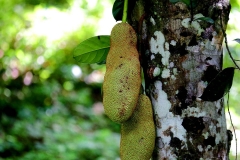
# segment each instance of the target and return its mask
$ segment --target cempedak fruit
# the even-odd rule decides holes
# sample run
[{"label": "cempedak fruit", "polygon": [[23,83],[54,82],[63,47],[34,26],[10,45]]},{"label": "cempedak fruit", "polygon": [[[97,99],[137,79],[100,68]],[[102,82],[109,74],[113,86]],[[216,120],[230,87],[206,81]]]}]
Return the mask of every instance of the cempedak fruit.
[{"label": "cempedak fruit", "polygon": [[122,122],[121,129],[120,154],[121,160],[148,160],[151,158],[154,148],[156,134],[155,133],[155,128],[153,118],[153,114],[151,102],[149,98],[145,95],[141,94],[139,97],[138,103],[136,109],[130,119],[123,123]]},{"label": "cempedak fruit", "polygon": [[127,120],[132,114],[135,108],[137,103],[140,90],[141,82],[140,68],[139,55],[136,47],[137,43],[137,39],[136,34],[133,28],[127,23],[117,23],[113,28],[111,34],[111,39],[110,49],[106,61],[106,71],[103,84],[103,103],[105,112],[108,117],[114,122],[121,123]]}]

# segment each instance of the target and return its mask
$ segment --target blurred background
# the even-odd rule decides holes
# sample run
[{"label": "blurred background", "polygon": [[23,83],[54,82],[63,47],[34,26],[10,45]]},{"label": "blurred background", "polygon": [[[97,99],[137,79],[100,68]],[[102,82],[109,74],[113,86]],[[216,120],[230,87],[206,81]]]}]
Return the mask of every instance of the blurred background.
[{"label": "blurred background", "polygon": [[[79,64],[73,59],[72,52],[75,47],[82,41],[93,36],[100,35],[109,35],[115,21],[112,16],[112,7],[114,0],[5,0],[0,0],[0,116],[0,160],[79,160],[115,160],[119,159],[119,154],[120,126],[110,121],[104,114],[102,103],[101,88],[105,71],[105,65],[93,65]],[[227,33],[229,45],[233,55],[236,59],[240,59],[239,49],[240,45],[232,39],[240,38],[239,20],[240,14],[239,10],[240,4],[238,0],[231,1],[232,7]],[[240,135],[240,111],[239,107],[240,101],[239,97],[240,95],[239,71],[235,71],[235,76],[233,85],[230,96],[230,109],[237,134]],[[225,50],[224,50],[224,67],[234,66]],[[232,145],[231,154],[236,154],[235,143],[233,140]],[[226,113],[228,128],[232,130],[229,120],[228,114]],[[237,147],[240,148],[240,142]]]}]

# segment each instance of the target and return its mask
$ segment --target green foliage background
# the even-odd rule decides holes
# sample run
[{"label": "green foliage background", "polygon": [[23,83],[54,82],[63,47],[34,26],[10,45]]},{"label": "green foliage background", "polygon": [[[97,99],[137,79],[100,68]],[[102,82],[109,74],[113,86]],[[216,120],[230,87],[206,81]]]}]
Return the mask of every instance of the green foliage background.
[{"label": "green foliage background", "polygon": [[[104,4],[112,2],[105,0],[105,2],[97,1],[94,7],[89,9],[88,1],[60,0],[14,0],[8,1],[4,0],[0,0],[0,29],[0,127],[0,159],[13,160],[55,160],[93,160],[116,159],[118,156],[119,134],[119,126],[107,119],[103,113],[101,92],[102,78],[105,70],[104,65],[85,65],[79,64],[73,59],[72,52],[78,43],[94,35],[97,28],[93,22],[98,22],[102,15]],[[57,13],[61,16],[69,12],[74,5],[82,14],[76,15],[77,19],[73,19],[76,23],[82,19],[84,23],[79,24],[78,28],[69,31],[53,40],[49,39],[50,35],[43,35],[48,30],[39,26],[35,26],[35,20],[40,18],[42,24],[52,16]],[[80,75],[74,76],[73,69],[80,71]],[[47,24],[50,31],[53,24]],[[65,22],[62,22],[63,25],[70,25]],[[43,31],[35,31],[34,27],[38,29]],[[65,18],[54,16],[59,19]]]},{"label": "green foliage background", "polygon": [[[79,64],[73,59],[72,54],[73,49],[82,41],[93,36],[98,28],[97,23],[103,17],[102,13],[106,6],[105,4],[113,3],[114,0],[93,0],[97,3],[90,8],[87,0],[0,0],[0,78],[0,160],[4,159],[9,160],[56,160],[106,160],[119,158],[119,141],[120,137],[119,132],[120,126],[112,122],[104,115],[102,105],[101,88],[105,67],[104,65],[93,65]],[[73,26],[72,30],[61,33],[56,32],[58,38],[51,38],[52,32],[51,28],[54,24],[49,23],[47,28],[41,28],[41,25],[55,13],[60,13],[57,18],[61,20],[65,16],[61,13],[70,13],[74,5],[76,10],[81,10],[81,14],[72,19],[78,26]],[[240,84],[236,82],[240,75],[237,74],[233,84],[234,89],[234,93],[231,99],[231,110],[238,115],[240,114],[237,108],[239,103],[236,93],[239,93]],[[240,57],[237,52],[240,45],[234,44],[231,48],[235,57]],[[240,3],[236,0],[231,2],[235,11],[240,7]],[[225,66],[233,66],[226,53],[225,58]],[[229,25],[229,34],[233,30],[239,29],[233,25]],[[61,25],[72,25],[64,21]],[[47,36],[48,26],[50,31]],[[41,20],[38,24],[36,19]]]}]

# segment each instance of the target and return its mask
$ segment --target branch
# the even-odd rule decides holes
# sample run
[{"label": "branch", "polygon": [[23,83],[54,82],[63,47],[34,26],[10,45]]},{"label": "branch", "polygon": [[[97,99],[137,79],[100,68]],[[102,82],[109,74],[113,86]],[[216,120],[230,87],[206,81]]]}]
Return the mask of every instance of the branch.
[{"label": "branch", "polygon": [[222,15],[220,13],[220,23],[221,27],[225,40],[226,48],[228,52],[231,59],[237,68],[238,69],[240,70],[240,68],[237,64],[235,59],[233,57],[228,46],[227,37],[227,36],[223,27],[222,19]]}]

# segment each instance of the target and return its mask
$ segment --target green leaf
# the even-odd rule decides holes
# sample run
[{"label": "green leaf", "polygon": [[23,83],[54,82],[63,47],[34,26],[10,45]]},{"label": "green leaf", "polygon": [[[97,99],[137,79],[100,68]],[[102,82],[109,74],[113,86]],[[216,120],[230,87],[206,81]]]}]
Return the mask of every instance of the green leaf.
[{"label": "green leaf", "polygon": [[230,68],[226,68],[219,73],[218,74],[209,84],[205,89],[201,97],[200,98],[205,101],[215,101],[221,98],[228,92],[229,92],[230,88],[231,88],[234,74],[234,67],[228,67]]},{"label": "green leaf", "polygon": [[[124,1],[125,0],[115,0],[114,4],[113,5],[112,12],[113,16],[116,21],[122,20],[123,13]],[[128,2],[128,18],[129,18],[134,8],[136,1],[137,0],[132,0]]]},{"label": "green leaf", "polygon": [[197,4],[198,0],[189,0],[192,2],[189,4],[193,5],[190,7],[195,8],[197,7]]},{"label": "green leaf", "polygon": [[214,22],[214,20],[209,17],[202,17],[194,19],[194,21],[199,20],[205,21],[210,23],[213,24]]},{"label": "green leaf", "polygon": [[74,49],[73,54],[73,58],[77,60],[78,62],[83,63],[90,63],[88,64],[95,63],[100,63],[100,64],[105,61],[110,48],[110,36],[104,35],[100,36],[98,36],[92,37],[82,42]]},{"label": "green leaf", "polygon": [[171,3],[176,3],[180,1],[181,0],[170,0]]},{"label": "green leaf", "polygon": [[192,9],[196,7],[197,5],[197,0],[181,0],[179,1],[185,3],[188,7]]},{"label": "green leaf", "polygon": [[190,6],[190,0],[179,0],[188,6],[189,8]]},{"label": "green leaf", "polygon": [[237,42],[240,43],[240,39],[238,38],[233,40]]},{"label": "green leaf", "polygon": [[113,5],[112,12],[113,16],[116,21],[121,20],[122,20],[123,10],[124,4],[124,0],[115,0],[114,4]]}]

